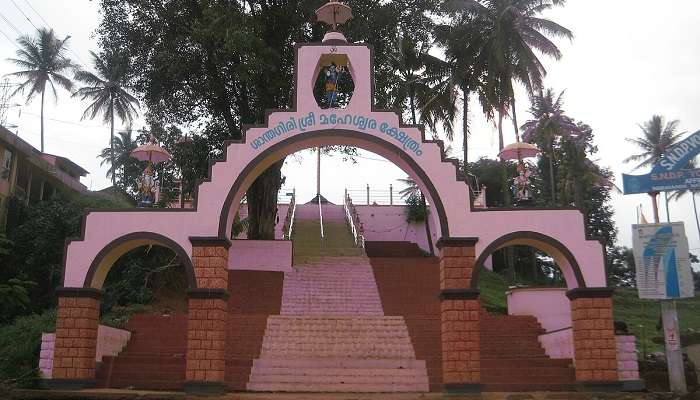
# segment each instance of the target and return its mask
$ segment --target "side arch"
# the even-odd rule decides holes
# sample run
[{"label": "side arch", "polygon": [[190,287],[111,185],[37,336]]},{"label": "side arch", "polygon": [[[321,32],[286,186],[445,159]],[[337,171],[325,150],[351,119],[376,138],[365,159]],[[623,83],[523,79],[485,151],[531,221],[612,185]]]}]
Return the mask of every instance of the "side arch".
[{"label": "side arch", "polygon": [[156,244],[170,249],[175,252],[179,259],[185,269],[187,279],[188,289],[194,289],[197,287],[194,269],[191,259],[187,253],[177,242],[163,235],[151,232],[135,232],[120,237],[112,241],[99,252],[92,262],[85,277],[83,287],[88,288],[101,288],[108,273],[119,258],[126,253],[138,247]]},{"label": "side arch", "polygon": [[478,289],[478,280],[480,272],[484,267],[485,260],[494,252],[505,247],[517,245],[523,245],[533,247],[546,253],[554,259],[559,267],[561,268],[567,284],[568,288],[585,288],[586,284],[580,267],[576,259],[568,248],[559,241],[547,235],[532,231],[519,231],[504,235],[490,243],[479,255],[475,262],[471,285],[471,289]]},{"label": "side arch", "polygon": [[[288,155],[300,150],[307,148],[337,144],[343,144],[357,147],[374,152],[390,160],[397,166],[416,179],[418,184],[426,193],[437,215],[441,237],[450,237],[448,216],[440,192],[433,183],[423,168],[401,148],[387,141],[363,132],[339,129],[329,129],[331,130],[316,131],[294,136],[281,141],[264,150],[252,160],[245,167],[237,176],[225,200],[220,214],[218,236],[227,239],[229,227],[236,210],[234,206],[236,199],[240,199],[243,193],[255,177],[270,165]],[[445,197],[451,194],[446,192]]]}]

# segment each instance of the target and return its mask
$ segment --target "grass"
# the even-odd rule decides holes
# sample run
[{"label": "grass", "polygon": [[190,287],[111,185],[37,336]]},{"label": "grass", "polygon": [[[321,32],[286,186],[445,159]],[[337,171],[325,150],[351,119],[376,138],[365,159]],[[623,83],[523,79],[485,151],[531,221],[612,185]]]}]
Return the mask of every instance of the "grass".
[{"label": "grass", "polygon": [[293,252],[294,258],[293,263],[296,265],[309,263],[324,257],[361,256],[364,254],[362,249],[355,246],[351,233],[345,223],[324,222],[324,240],[320,239],[320,228],[319,221],[315,220],[299,220],[295,222],[293,236]]},{"label": "grass", "polygon": [[[614,304],[614,315],[616,321],[623,321],[627,324],[629,332],[637,337],[637,347],[641,355],[659,351],[663,351],[663,332],[656,326],[660,324],[660,306],[658,301],[639,299],[637,291],[633,289],[617,289],[613,298]],[[480,297],[482,305],[490,312],[503,314],[507,313],[507,306],[505,294],[507,285],[502,275],[486,270],[481,270],[479,279]],[[694,298],[677,301],[677,306],[681,331],[686,339],[682,344],[699,341],[697,333],[692,335],[692,331],[700,332],[700,295]]]}]

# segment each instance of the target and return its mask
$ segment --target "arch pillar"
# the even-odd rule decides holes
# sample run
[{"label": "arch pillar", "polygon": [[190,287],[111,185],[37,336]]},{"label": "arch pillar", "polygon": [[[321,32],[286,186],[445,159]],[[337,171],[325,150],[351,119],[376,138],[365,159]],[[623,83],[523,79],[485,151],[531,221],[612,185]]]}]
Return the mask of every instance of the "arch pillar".
[{"label": "arch pillar", "polygon": [[56,290],[58,300],[52,378],[45,381],[45,386],[52,389],[79,389],[92,386],[94,382],[96,369],[96,356],[97,336],[100,312],[100,302],[102,291],[94,288],[67,288],[63,287]]},{"label": "arch pillar", "polygon": [[575,368],[576,380],[580,389],[586,391],[619,391],[623,389],[619,381],[617,367],[617,353],[613,319],[612,296],[614,289],[610,288],[577,288],[566,292],[571,304]]},{"label": "arch pillar", "polygon": [[441,238],[436,245],[441,251],[440,260],[441,336],[442,348],[443,390],[447,393],[453,394],[476,393],[481,392],[480,359],[480,314],[479,291],[470,288],[475,264],[475,245],[478,238]]},{"label": "arch pillar", "polygon": [[197,288],[188,290],[188,315],[185,392],[203,395],[225,393],[225,369],[226,333],[228,310],[228,253],[231,243],[227,238],[191,238],[192,248],[192,259]]}]

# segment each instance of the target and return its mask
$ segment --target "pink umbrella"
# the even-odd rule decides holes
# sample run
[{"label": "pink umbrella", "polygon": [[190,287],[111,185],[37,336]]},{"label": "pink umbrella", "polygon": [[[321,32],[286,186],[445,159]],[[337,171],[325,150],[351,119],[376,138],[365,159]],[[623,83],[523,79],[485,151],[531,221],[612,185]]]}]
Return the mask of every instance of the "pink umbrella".
[{"label": "pink umbrella", "polygon": [[145,145],[140,146],[131,152],[131,156],[141,161],[148,161],[153,164],[155,164],[169,160],[171,157],[169,153],[163,148],[156,144],[155,137],[151,136],[150,143]]},{"label": "pink umbrella", "polygon": [[517,142],[505,146],[503,150],[499,153],[499,157],[504,160],[521,160],[524,158],[528,158],[537,156],[541,151],[535,146],[531,144],[522,142]]},{"label": "pink umbrella", "polygon": [[316,10],[317,20],[332,26],[334,31],[336,29],[338,24],[343,24],[352,18],[352,12],[350,7],[335,0],[331,0],[327,3]]}]

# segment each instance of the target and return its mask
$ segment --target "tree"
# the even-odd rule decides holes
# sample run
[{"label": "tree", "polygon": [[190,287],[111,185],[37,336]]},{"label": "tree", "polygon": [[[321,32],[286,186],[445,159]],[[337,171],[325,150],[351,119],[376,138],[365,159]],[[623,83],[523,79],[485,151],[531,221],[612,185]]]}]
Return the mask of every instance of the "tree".
[{"label": "tree", "polygon": [[25,80],[12,94],[23,93],[25,89],[29,87],[29,92],[26,99],[28,104],[36,94],[41,94],[41,153],[45,151],[44,140],[44,101],[46,86],[48,82],[56,101],[57,97],[56,85],[70,91],[73,85],[72,81],[63,74],[74,67],[70,59],[66,56],[68,36],[62,40],[58,39],[52,29],[39,28],[34,37],[28,36],[21,36],[17,41],[20,47],[16,53],[18,58],[7,59],[23,70],[8,74]]},{"label": "tree", "polygon": [[425,197],[414,180],[409,177],[398,180],[407,186],[399,192],[406,201],[408,206],[408,213],[407,218],[408,222],[424,222],[428,245],[430,254],[434,256],[434,251],[431,232],[430,228],[429,211],[426,204]]},{"label": "tree", "polygon": [[[93,65],[97,73],[81,70],[76,71],[74,79],[86,85],[76,91],[73,95],[92,102],[85,110],[81,119],[88,118],[92,119],[101,114],[105,123],[110,123],[110,144],[111,150],[110,155],[111,159],[115,160],[114,142],[115,144],[114,129],[115,113],[124,122],[130,122],[137,113],[138,100],[128,92],[126,87],[129,70],[129,58],[119,52],[107,51],[99,55],[91,51]],[[116,175],[112,173],[112,184],[116,185]]]},{"label": "tree", "polygon": [[677,133],[679,122],[678,120],[674,120],[667,123],[664,117],[659,115],[654,115],[650,120],[638,125],[643,132],[639,137],[633,138],[626,138],[626,141],[636,145],[642,152],[638,154],[632,155],[626,158],[623,162],[640,162],[635,166],[634,170],[644,167],[654,165],[662,157],[666,150],[685,134],[685,132]]},{"label": "tree", "polygon": [[573,38],[573,34],[566,28],[550,20],[541,18],[541,13],[556,6],[564,5],[566,0],[455,0],[451,3],[453,10],[473,16],[467,22],[479,24],[482,37],[465,38],[465,40],[477,40],[483,43],[477,58],[481,65],[477,67],[486,71],[485,77],[489,95],[487,99],[495,101],[499,116],[499,145],[503,147],[502,119],[510,105],[516,140],[519,140],[513,81],[523,84],[530,94],[541,87],[546,71],[534,50],[559,60],[562,55],[559,49],[548,37]]},{"label": "tree", "polygon": [[[451,23],[437,26],[435,30],[436,41],[445,51],[446,61],[434,65],[428,69],[428,77],[436,80],[434,84],[435,94],[423,107],[431,106],[433,101],[439,104],[447,104],[453,107],[460,92],[462,96],[462,122],[463,140],[462,147],[464,164],[468,166],[469,110],[469,102],[471,93],[476,92],[480,93],[480,98],[484,98],[483,84],[484,64],[479,58],[484,54],[480,51],[484,47],[483,38],[484,28],[480,21],[468,13],[454,15]],[[488,118],[490,114],[486,113]]]},{"label": "tree", "polygon": [[111,138],[111,145],[101,151],[99,157],[102,158],[101,165],[108,164],[107,177],[111,178],[114,187],[117,187],[132,194],[136,194],[138,177],[143,170],[139,161],[131,156],[131,152],[138,147],[138,143],[132,138],[132,131],[129,129],[125,131],[120,131],[116,137]]},{"label": "tree", "polygon": [[[101,49],[129,54],[133,72],[128,82],[139,95],[152,118],[165,126],[174,125],[190,127],[198,134],[208,132],[210,138],[218,138],[218,143],[212,143],[211,154],[222,154],[224,139],[241,139],[245,124],[264,123],[266,110],[291,107],[294,78],[294,44],[319,41],[325,30],[319,23],[312,23],[315,9],[323,3],[317,0],[311,1],[202,2],[186,0],[157,0],[146,2],[138,0],[101,0],[102,20],[97,31]],[[399,0],[383,2],[372,0],[352,1],[353,13],[364,17],[350,20],[343,30],[350,41],[364,42],[373,47],[375,74],[375,106],[386,107],[393,103],[391,89],[398,79],[389,61],[392,45],[401,32],[411,32],[421,38],[427,34],[431,12],[436,9],[435,0]],[[250,220],[248,238],[253,239],[273,239],[274,214],[281,177],[280,170],[284,160],[280,160],[259,176],[247,191]]]},{"label": "tree", "polygon": [[[639,125],[642,133],[639,137],[633,138],[626,138],[627,141],[636,145],[643,152],[627,157],[624,161],[625,163],[632,162],[640,162],[635,166],[635,170],[640,168],[653,165],[660,160],[668,148],[680,139],[686,132],[677,133],[679,122],[678,120],[673,120],[667,123],[664,117],[659,115],[654,115],[651,119]],[[652,199],[654,211],[655,219],[658,219],[658,213],[657,198],[656,194],[652,194]],[[665,192],[666,196],[666,202],[668,208],[668,192]]]}]

